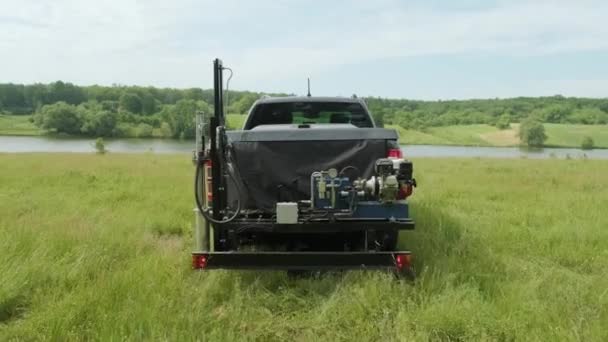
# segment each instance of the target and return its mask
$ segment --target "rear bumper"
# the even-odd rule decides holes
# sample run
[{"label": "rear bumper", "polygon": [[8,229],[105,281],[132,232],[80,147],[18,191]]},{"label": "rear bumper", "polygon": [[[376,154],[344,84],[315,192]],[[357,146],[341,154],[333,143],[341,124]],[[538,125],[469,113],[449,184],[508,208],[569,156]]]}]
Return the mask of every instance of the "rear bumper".
[{"label": "rear bumper", "polygon": [[337,270],[360,269],[380,269],[401,271],[411,269],[411,251],[394,251],[392,252],[193,252],[193,268],[198,269],[255,269],[278,270]]},{"label": "rear bumper", "polygon": [[363,218],[342,218],[331,221],[327,219],[317,219],[300,222],[296,224],[278,224],[268,219],[236,219],[229,223],[223,224],[217,228],[239,231],[255,231],[272,232],[295,233],[322,233],[349,232],[369,230],[413,230],[415,226],[414,222],[411,218],[390,220],[385,219]]}]

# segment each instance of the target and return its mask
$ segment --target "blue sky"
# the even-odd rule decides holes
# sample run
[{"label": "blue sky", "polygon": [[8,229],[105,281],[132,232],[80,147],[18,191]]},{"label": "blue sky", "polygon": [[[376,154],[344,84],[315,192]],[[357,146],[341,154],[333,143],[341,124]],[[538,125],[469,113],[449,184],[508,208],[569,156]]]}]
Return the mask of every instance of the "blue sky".
[{"label": "blue sky", "polygon": [[608,1],[519,1],[404,1],[386,0],[364,1],[283,1],[127,0],[89,1],[75,0],[0,0],[0,82],[48,82],[60,79],[80,84],[130,84],[175,87],[211,87],[211,60],[218,55],[236,72],[230,86],[235,89],[303,94],[306,89],[306,77],[311,76],[313,95],[352,95],[428,99],[483,98],[552,95],[608,97]]}]

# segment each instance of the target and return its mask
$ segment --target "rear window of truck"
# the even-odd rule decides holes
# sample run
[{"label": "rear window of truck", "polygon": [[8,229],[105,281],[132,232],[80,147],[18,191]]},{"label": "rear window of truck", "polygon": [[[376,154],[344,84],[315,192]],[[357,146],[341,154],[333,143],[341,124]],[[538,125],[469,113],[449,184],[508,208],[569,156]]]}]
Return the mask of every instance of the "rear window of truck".
[{"label": "rear window of truck", "polygon": [[357,103],[339,102],[290,102],[288,103],[272,103],[258,104],[254,109],[246,125],[245,129],[251,129],[257,126],[263,125],[286,124],[351,124],[359,128],[374,127],[368,114],[361,104]]}]

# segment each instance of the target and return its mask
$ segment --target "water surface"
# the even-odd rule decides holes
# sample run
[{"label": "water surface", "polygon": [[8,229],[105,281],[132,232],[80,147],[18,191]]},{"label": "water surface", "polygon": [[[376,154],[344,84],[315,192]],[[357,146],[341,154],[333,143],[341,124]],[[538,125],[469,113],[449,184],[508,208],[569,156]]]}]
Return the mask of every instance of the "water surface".
[{"label": "water surface", "polygon": [[[515,147],[485,147],[463,146],[413,145],[402,146],[405,157],[469,157],[492,158],[577,158],[608,159],[608,149],[583,150],[574,148],[548,148],[528,150]],[[24,137],[20,136],[0,136],[0,152],[9,153],[44,152],[64,152],[91,153],[95,152],[94,139],[78,138],[62,138],[31,136]],[[165,139],[106,139],[106,147],[110,152],[121,153],[141,153],[145,152],[158,153],[191,153],[195,142]]]}]

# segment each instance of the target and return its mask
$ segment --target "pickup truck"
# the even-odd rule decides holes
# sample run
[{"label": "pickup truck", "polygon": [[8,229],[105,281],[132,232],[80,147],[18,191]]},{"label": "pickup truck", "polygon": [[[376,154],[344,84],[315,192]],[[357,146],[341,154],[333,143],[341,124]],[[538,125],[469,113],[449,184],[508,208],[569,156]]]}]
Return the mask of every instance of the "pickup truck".
[{"label": "pickup truck", "polygon": [[409,277],[413,275],[410,252],[397,250],[399,231],[414,229],[414,221],[410,218],[407,200],[416,184],[411,162],[403,158],[396,131],[377,127],[364,101],[358,98],[324,97],[263,97],[252,105],[242,130],[226,131],[224,125],[221,60],[214,63],[215,116],[209,122],[209,144],[204,143],[204,137],[199,136],[194,160],[196,164],[195,191],[197,224],[195,228],[196,249],[193,253],[193,268],[316,270],[327,269],[392,269]]}]

